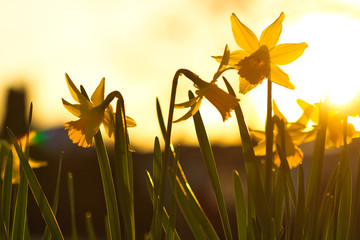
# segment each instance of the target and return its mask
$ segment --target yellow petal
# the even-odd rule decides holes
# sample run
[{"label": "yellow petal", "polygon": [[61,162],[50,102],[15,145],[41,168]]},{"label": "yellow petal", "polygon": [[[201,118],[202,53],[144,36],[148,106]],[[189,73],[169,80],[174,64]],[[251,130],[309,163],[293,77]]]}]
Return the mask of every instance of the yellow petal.
[{"label": "yellow petal", "polygon": [[275,64],[271,64],[271,80],[272,82],[280,85],[293,90],[295,87],[290,81],[289,76],[280,68],[276,65]]},{"label": "yellow petal", "polygon": [[137,125],[135,121],[136,120],[134,120],[130,117],[126,116],[126,123],[127,127],[136,127]]},{"label": "yellow petal", "polygon": [[114,140],[115,124],[115,113],[113,113],[113,110],[111,105],[109,105],[109,107],[105,109],[104,116],[103,125],[106,133],[110,138]]},{"label": "yellow petal", "polygon": [[195,114],[196,114],[196,113],[199,109],[201,104],[202,98],[198,98],[200,99],[194,104],[193,104],[188,112],[180,118],[172,122],[175,123],[176,123],[187,120],[189,118]]},{"label": "yellow petal", "polygon": [[270,52],[270,56],[272,63],[279,65],[285,65],[290,63],[294,61],[302,55],[304,51],[308,46],[307,43],[303,42],[304,43],[286,44],[280,44],[274,47]]},{"label": "yellow petal", "polygon": [[89,100],[84,96],[81,93],[77,88],[70,78],[66,72],[65,75],[66,80],[70,93],[74,100],[81,104],[90,105],[91,105]]},{"label": "yellow petal", "polygon": [[297,99],[297,103],[304,112],[308,110],[306,109],[312,109],[310,117],[310,119],[313,123],[317,124],[319,121],[319,109],[313,105],[308,103],[305,101],[301,99]]},{"label": "yellow petal", "polygon": [[232,31],[236,42],[240,48],[250,53],[256,51],[259,47],[259,42],[257,36],[247,27],[243,24],[239,20],[234,13],[233,13],[230,18],[231,22]]},{"label": "yellow petal", "polygon": [[91,100],[96,106],[101,104],[104,100],[104,90],[105,78],[102,78],[102,79],[98,86],[94,92],[91,97]]},{"label": "yellow petal", "polygon": [[94,136],[97,132],[98,131],[101,124],[104,119],[104,110],[98,109],[94,109],[89,115],[88,117],[84,118],[80,118],[79,120],[75,121],[67,122],[65,125],[65,129],[69,129],[68,134],[73,143],[78,143],[79,146],[84,147],[90,147],[92,144],[92,140]]},{"label": "yellow petal", "polygon": [[[234,67],[242,60],[246,57],[250,55],[251,54],[247,52],[242,50],[237,50],[232,52],[231,51],[229,59],[228,66]],[[214,56],[213,58],[220,63],[222,60],[222,56]]]},{"label": "yellow petal", "polygon": [[278,108],[276,103],[274,99],[273,101],[273,111],[275,116],[279,117],[279,119],[283,119],[286,124],[288,122],[286,118],[280,111]]},{"label": "yellow petal", "polygon": [[74,115],[74,116],[79,117],[81,116],[81,109],[80,111],[81,105],[79,104],[72,104],[63,99],[62,98],[62,102],[64,106],[68,111]]},{"label": "yellow petal", "polygon": [[267,46],[270,51],[277,43],[279,39],[282,29],[282,23],[284,19],[285,15],[283,12],[282,12],[278,18],[270,25],[263,31],[260,37],[260,46],[265,45]]},{"label": "yellow petal", "polygon": [[180,103],[174,105],[175,108],[181,109],[190,107],[197,102],[200,97],[198,96],[194,98],[193,98],[188,101]]}]

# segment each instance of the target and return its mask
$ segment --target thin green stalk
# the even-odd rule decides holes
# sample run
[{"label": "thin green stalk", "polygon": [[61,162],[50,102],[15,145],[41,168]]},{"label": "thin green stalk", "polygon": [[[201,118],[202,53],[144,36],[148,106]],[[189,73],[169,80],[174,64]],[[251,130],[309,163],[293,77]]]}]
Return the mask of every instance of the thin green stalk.
[{"label": "thin green stalk", "polygon": [[[117,202],[115,188],[113,179],[109,160],[107,152],[102,137],[100,130],[94,136],[97,155],[99,167],[101,175],[103,187],[106,206],[108,217],[109,232],[111,239],[121,239],[121,232],[119,212]],[[80,85],[81,92],[84,96],[88,98],[85,89]]]},{"label": "thin green stalk", "polygon": [[[155,197],[154,193],[155,189],[154,188],[154,179],[153,179],[148,171],[146,171],[146,180],[147,186],[151,200],[154,206],[155,202],[153,201],[155,200],[154,195]],[[169,216],[164,206],[163,211],[164,218],[163,216],[162,220],[163,221],[162,224],[163,227],[165,230],[167,225],[168,227],[169,223]],[[175,240],[179,240],[180,238],[178,234],[175,229]]]},{"label": "thin green stalk", "polygon": [[267,99],[267,113],[265,130],[266,140],[266,149],[265,170],[265,194],[271,206],[272,179],[273,157],[273,129],[272,108],[272,87],[271,76],[270,74],[268,78]]},{"label": "thin green stalk", "polygon": [[85,214],[86,230],[87,228],[88,238],[90,240],[95,240],[97,239],[96,236],[93,223],[92,218],[92,214],[90,212],[86,212]]},{"label": "thin green stalk", "polygon": [[4,227],[8,235],[9,232],[10,222],[11,205],[12,189],[12,180],[13,160],[13,155],[12,151],[9,151],[5,168],[2,192],[2,211],[4,222]]},{"label": "thin green stalk", "polygon": [[76,240],[78,239],[76,223],[75,210],[75,195],[74,190],[73,177],[71,172],[69,172],[67,176],[68,189],[70,208],[71,226],[71,240]]},{"label": "thin green stalk", "polygon": [[237,171],[233,170],[234,189],[235,201],[235,205],[237,224],[238,240],[247,239],[248,217],[246,202],[244,193],[243,188],[240,177]]},{"label": "thin green stalk", "polygon": [[167,234],[165,237],[165,240],[173,240],[175,236],[175,231],[176,211],[176,193],[177,187],[176,180],[178,165],[179,157],[180,147],[178,147],[175,155],[175,159],[173,164],[173,168],[171,178],[172,191],[171,195],[170,210],[169,223],[166,230]]},{"label": "thin green stalk", "polygon": [[128,136],[127,131],[125,110],[124,103],[121,94],[119,100],[117,101],[116,116],[115,146],[115,162],[116,184],[118,191],[118,196],[120,207],[124,222],[125,234],[125,238],[130,240],[135,238],[135,227],[134,204],[134,196],[132,182],[132,178],[133,172],[131,158],[130,160],[131,155],[128,150],[129,146]]},{"label": "thin green stalk", "polygon": [[[63,152],[62,151],[59,159],[59,163],[57,177],[55,188],[55,191],[52,205],[52,209],[55,215],[56,215],[58,206],[59,194],[60,185],[60,181],[62,165]],[[51,238],[51,234],[49,229],[47,225],[46,225],[42,239],[43,240],[50,240]]]},{"label": "thin green stalk", "polygon": [[164,156],[162,159],[162,165],[160,182],[159,193],[159,198],[155,213],[157,217],[156,216],[155,220],[152,237],[156,240],[161,238],[162,211],[164,205],[165,195],[165,187],[167,170],[168,162],[170,157],[171,147],[171,136],[173,117],[175,101],[178,79],[181,74],[185,69],[178,69],[173,78],[171,94],[170,100],[169,111],[167,126],[166,130],[167,130],[166,134],[165,143]]},{"label": "thin green stalk", "polygon": [[[326,129],[327,131],[328,113],[329,109],[327,100],[325,100],[325,103],[321,103],[319,110],[319,129],[317,133],[311,164],[310,171],[308,178],[305,199],[305,209],[309,209],[311,216],[311,222],[316,223],[318,218],[317,214],[312,214],[317,212],[320,202],[321,182],[323,165],[325,145]],[[310,239],[314,239],[316,230],[315,228],[316,224],[311,224],[308,229],[309,233],[306,233]]]}]

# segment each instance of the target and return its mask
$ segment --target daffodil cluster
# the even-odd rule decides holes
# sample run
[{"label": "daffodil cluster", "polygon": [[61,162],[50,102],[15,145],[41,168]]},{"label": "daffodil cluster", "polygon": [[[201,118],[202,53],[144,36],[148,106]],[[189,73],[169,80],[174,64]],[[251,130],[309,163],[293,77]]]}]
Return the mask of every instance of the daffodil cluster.
[{"label": "daffodil cluster", "polygon": [[[104,89],[105,79],[103,78],[91,97],[90,100],[81,93],[66,73],[65,75],[66,81],[71,95],[78,104],[72,104],[63,99],[62,100],[64,107],[75,116],[79,118],[78,120],[65,123],[65,127],[68,131],[69,138],[80,146],[85,148],[91,146],[93,142],[93,138],[100,128],[101,124],[103,124],[107,134],[110,138],[114,138],[115,124],[115,114],[111,105],[110,104],[115,97],[119,97],[120,93],[117,91],[111,92],[104,100]],[[127,127],[132,127],[136,126],[135,121],[129,117],[126,117],[126,123]]]}]

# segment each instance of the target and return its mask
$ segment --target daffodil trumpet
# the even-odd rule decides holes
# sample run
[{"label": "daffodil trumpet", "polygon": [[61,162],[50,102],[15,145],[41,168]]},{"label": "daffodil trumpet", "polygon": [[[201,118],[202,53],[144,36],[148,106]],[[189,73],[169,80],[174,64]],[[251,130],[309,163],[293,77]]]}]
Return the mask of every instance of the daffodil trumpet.
[{"label": "daffodil trumpet", "polygon": [[[181,69],[181,73],[194,83],[194,85],[197,89],[195,92],[197,96],[188,101],[179,104],[175,104],[175,108],[191,108],[188,112],[180,118],[174,121],[175,123],[183,121],[189,118],[195,114],[199,110],[203,97],[209,100],[217,109],[221,115],[224,122],[230,117],[231,117],[230,113],[236,106],[239,100],[239,99],[231,95],[218,87],[215,82],[220,75],[216,74],[215,73],[214,78],[210,83],[203,80],[197,75],[189,70],[185,69]],[[218,73],[225,71],[227,69],[219,69]]]}]

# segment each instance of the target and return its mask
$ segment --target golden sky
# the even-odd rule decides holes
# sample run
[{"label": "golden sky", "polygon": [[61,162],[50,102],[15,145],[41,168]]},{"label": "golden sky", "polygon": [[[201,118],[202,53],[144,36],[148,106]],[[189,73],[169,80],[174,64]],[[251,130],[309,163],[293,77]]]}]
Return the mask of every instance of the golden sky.
[{"label": "golden sky", "polygon": [[[360,3],[355,0],[342,1],[338,0],[275,0],[271,1],[259,0],[248,1],[242,0],[183,0],[93,1],[0,1],[0,82],[0,106],[4,106],[7,89],[12,86],[25,86],[28,91],[28,100],[34,103],[33,123],[43,129],[57,127],[74,118],[62,105],[61,98],[73,102],[66,85],[64,73],[68,73],[77,86],[82,85],[92,94],[102,77],[106,78],[105,88],[106,94],[117,89],[124,95],[127,114],[137,122],[137,127],[129,130],[133,145],[138,149],[151,150],[155,136],[160,136],[155,109],[155,98],[159,98],[165,115],[167,115],[172,77],[178,68],[188,68],[205,80],[210,80],[219,64],[210,57],[222,54],[225,44],[229,44],[230,50],[238,49],[231,32],[230,17],[232,12],[257,35],[277,18],[282,11],[286,14],[279,43],[307,42],[309,46],[302,57],[284,68],[296,88],[294,91],[275,86],[273,95],[281,111],[291,120],[296,120],[300,113],[295,101],[298,97],[311,102],[318,102],[327,92],[331,100],[340,103],[347,101],[360,89],[358,69],[360,52]],[[235,117],[223,123],[221,116],[214,107],[205,100],[200,109],[212,143],[224,143],[237,144],[239,140]],[[239,96],[248,124],[255,128],[261,128],[264,122],[266,105],[266,83],[244,96]],[[192,119],[174,126],[174,142],[192,143],[196,141]],[[188,89],[194,90],[190,82],[182,77],[177,102],[185,101]],[[236,75],[226,74],[234,89],[238,91],[238,80]],[[179,111],[175,116],[181,116],[185,112]],[[0,114],[4,113],[4,107],[0,107]]]}]

